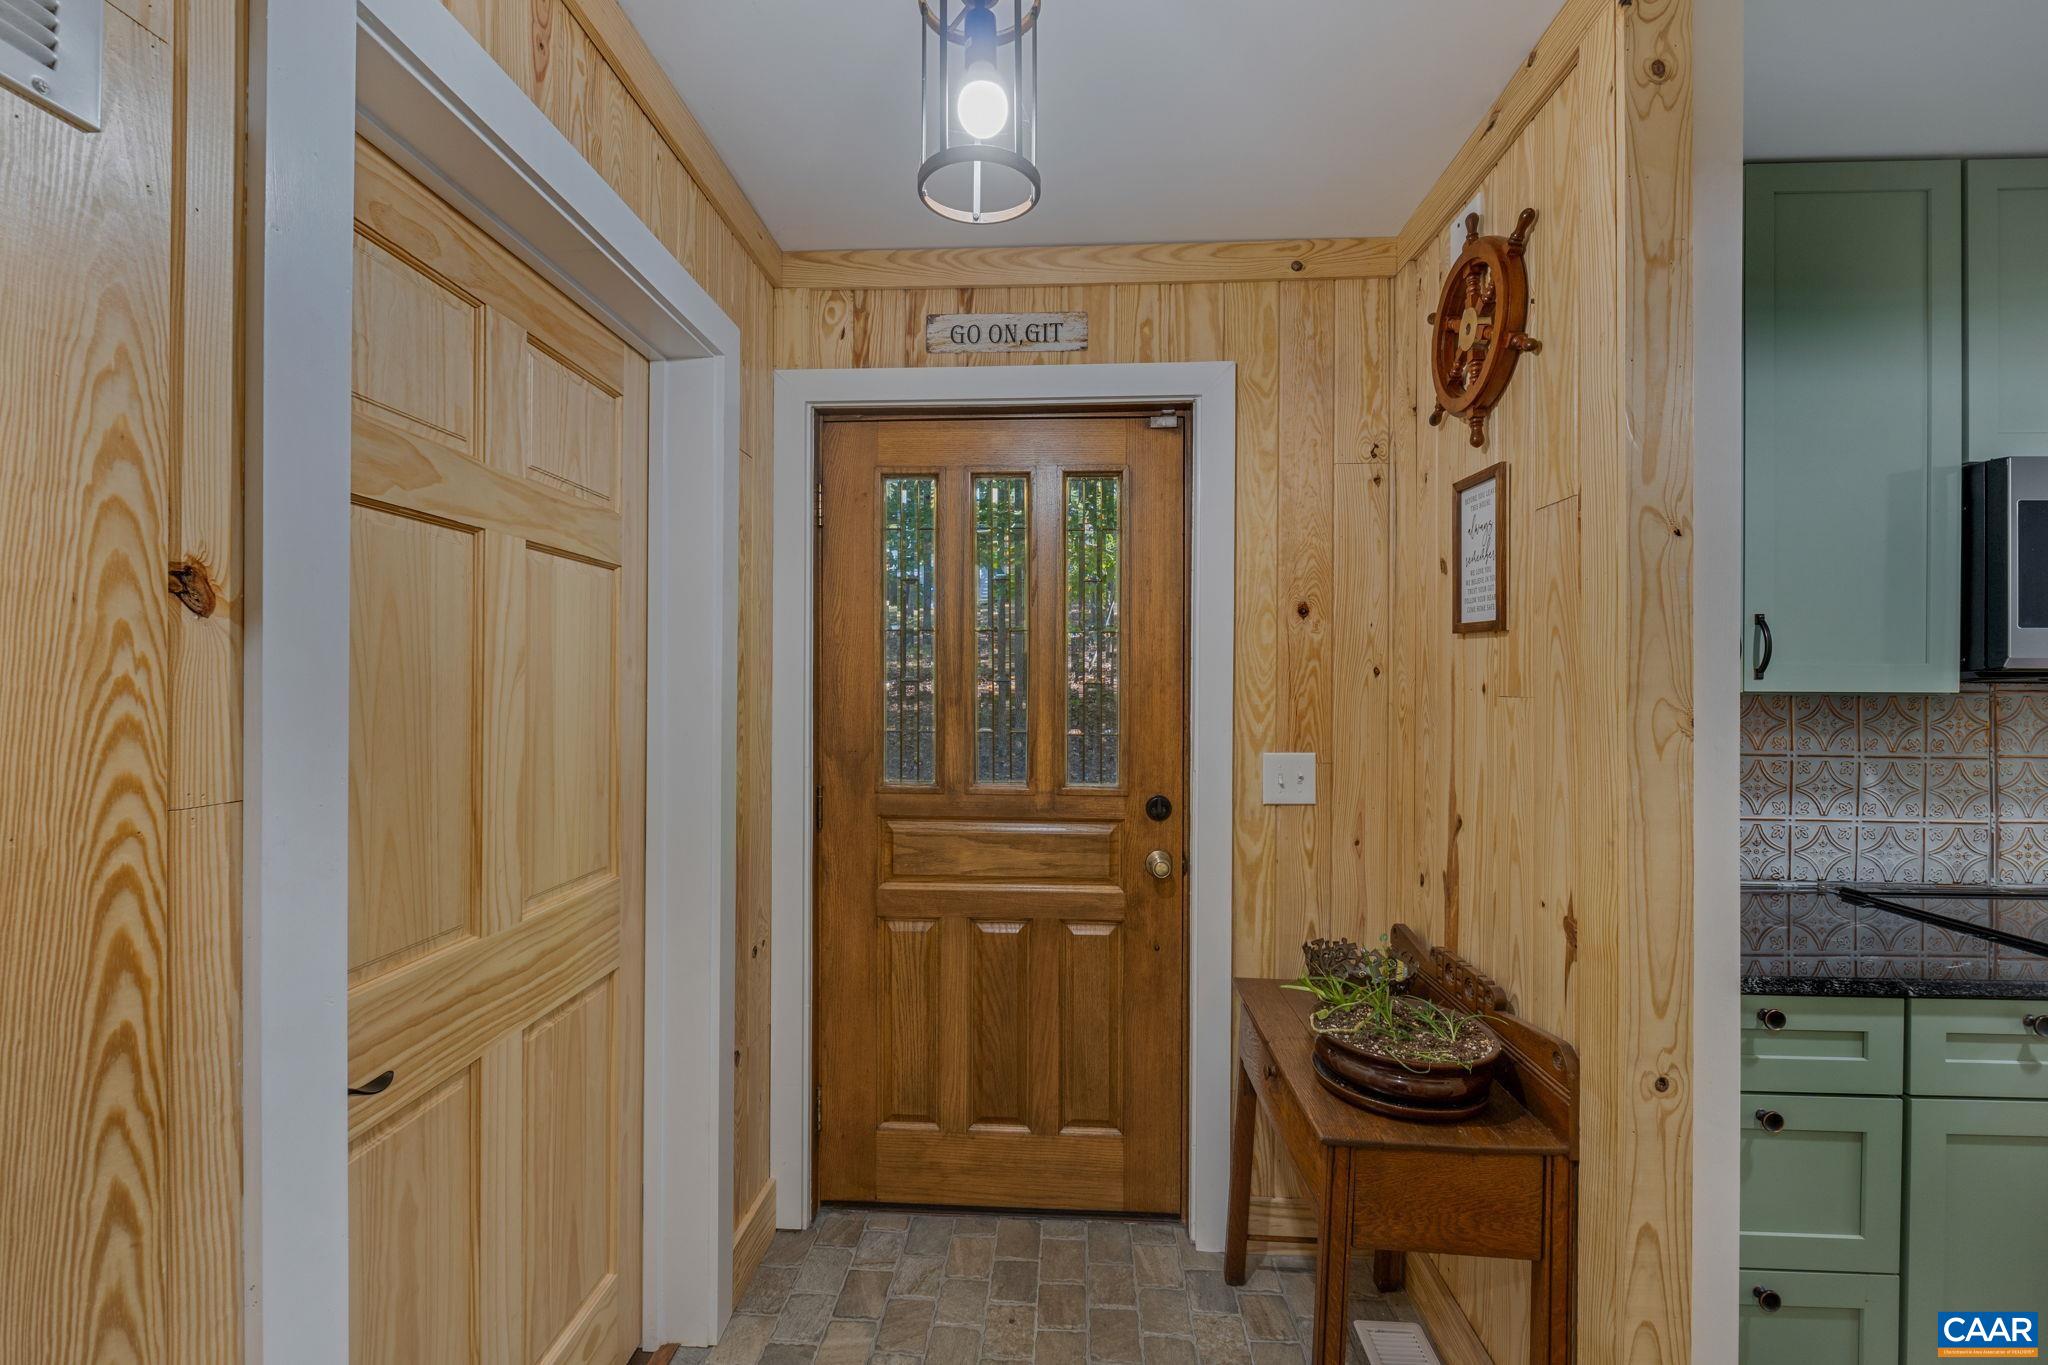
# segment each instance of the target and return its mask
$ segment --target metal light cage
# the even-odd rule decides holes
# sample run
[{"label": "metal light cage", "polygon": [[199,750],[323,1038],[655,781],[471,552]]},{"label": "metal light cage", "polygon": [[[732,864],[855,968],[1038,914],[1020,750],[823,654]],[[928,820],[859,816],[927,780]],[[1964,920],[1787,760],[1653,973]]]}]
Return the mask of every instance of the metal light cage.
[{"label": "metal light cage", "polygon": [[[930,210],[950,220],[967,224],[995,224],[1019,218],[1038,204],[1043,188],[1037,164],[1038,104],[1037,26],[1040,0],[918,0],[921,19],[921,164],[918,174],[918,195]],[[960,87],[965,81],[968,14],[977,10],[991,11],[996,17],[995,62],[999,77],[1006,81],[1011,113],[1008,125],[993,139],[985,142],[971,137],[959,123],[956,104]],[[1003,193],[991,205],[991,169],[1019,182],[1020,193]],[[940,173],[959,166],[970,168],[962,185],[941,187]],[[964,49],[956,60],[953,49]],[[1010,26],[999,27],[1006,16]]]}]

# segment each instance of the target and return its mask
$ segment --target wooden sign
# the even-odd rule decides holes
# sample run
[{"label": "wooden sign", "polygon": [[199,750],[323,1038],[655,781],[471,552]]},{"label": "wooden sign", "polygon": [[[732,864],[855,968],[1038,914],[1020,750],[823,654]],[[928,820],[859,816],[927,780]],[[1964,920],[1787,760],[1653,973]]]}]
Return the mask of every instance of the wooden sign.
[{"label": "wooden sign", "polygon": [[1084,312],[1059,312],[1051,313],[1000,313],[927,316],[926,339],[928,354],[944,354],[1019,352],[1061,352],[1086,350],[1088,339],[1088,315]]},{"label": "wooden sign", "polygon": [[1455,634],[1505,632],[1508,577],[1508,466],[1498,462],[1454,484],[1452,545],[1457,559],[1452,604]]}]

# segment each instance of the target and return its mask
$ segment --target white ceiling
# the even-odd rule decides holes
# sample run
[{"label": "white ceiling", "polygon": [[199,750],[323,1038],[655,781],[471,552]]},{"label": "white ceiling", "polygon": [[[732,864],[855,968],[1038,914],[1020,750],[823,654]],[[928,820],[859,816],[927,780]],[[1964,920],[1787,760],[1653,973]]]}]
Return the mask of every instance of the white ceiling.
[{"label": "white ceiling", "polygon": [[788,250],[959,245],[1030,245],[1396,234],[1557,11],[1557,0],[1045,0],[1040,30],[1042,205],[1012,225],[976,227],[947,223],[917,201],[919,34],[916,0],[624,0],[624,5],[781,245]]},{"label": "white ceiling", "polygon": [[2048,55],[2048,0],[1749,0],[1745,5],[1745,151],[1752,160],[2034,154],[2048,153],[2048,88],[2040,74]]}]

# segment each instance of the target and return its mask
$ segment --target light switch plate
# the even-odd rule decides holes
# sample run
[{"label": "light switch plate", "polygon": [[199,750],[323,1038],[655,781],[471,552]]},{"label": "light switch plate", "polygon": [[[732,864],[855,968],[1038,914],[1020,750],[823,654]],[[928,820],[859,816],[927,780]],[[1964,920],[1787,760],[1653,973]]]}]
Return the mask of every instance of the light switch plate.
[{"label": "light switch plate", "polygon": [[1263,777],[1263,799],[1266,804],[1314,804],[1316,800],[1316,755],[1312,753],[1269,753],[1264,754]]}]

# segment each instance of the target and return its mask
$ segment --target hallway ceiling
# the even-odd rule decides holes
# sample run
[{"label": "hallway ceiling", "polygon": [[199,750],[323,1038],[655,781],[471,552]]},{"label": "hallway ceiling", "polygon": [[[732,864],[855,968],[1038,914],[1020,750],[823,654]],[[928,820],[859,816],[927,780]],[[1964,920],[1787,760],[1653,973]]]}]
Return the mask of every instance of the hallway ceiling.
[{"label": "hallway ceiling", "polygon": [[784,249],[1049,244],[1394,235],[1557,11],[1557,0],[1483,0],[1460,6],[1432,0],[1298,0],[1288,5],[1219,0],[1045,0],[1040,38],[1044,203],[1013,225],[974,227],[945,223],[917,201],[919,22],[915,0],[623,0],[624,6]]},{"label": "hallway ceiling", "polygon": [[2048,50],[2048,4],[2040,0],[1750,0],[1744,10],[1746,155],[1758,160],[1936,157],[1978,154],[2048,154],[2048,100],[2038,70]]}]

